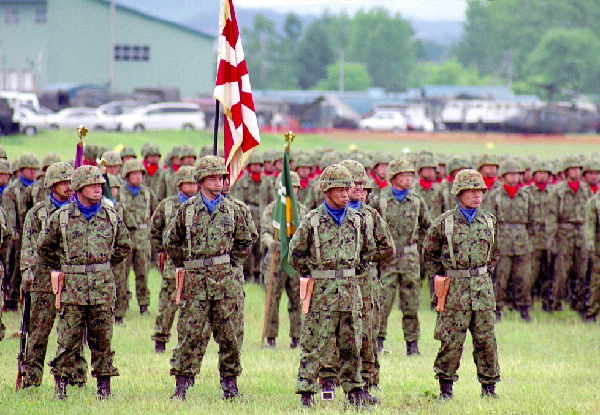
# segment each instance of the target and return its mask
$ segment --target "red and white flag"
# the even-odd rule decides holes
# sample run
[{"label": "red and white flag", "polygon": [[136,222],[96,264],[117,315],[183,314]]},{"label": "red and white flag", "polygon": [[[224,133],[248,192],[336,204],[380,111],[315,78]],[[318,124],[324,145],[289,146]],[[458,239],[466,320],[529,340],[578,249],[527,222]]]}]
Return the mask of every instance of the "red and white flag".
[{"label": "red and white flag", "polygon": [[220,32],[218,42],[218,50],[216,84],[213,95],[222,105],[224,109],[224,152],[230,176],[231,186],[235,182],[246,163],[252,148],[260,144],[260,136],[251,89],[250,81],[232,0],[221,0],[220,21]]}]

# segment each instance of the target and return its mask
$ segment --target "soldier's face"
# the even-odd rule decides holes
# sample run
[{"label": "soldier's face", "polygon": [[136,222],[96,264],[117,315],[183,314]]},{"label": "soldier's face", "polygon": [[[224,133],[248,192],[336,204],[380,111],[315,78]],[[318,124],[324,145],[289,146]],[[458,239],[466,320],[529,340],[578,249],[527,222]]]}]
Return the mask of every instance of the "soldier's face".
[{"label": "soldier's face", "polygon": [[297,174],[299,175],[301,179],[304,179],[308,177],[311,171],[311,169],[310,167],[302,166],[296,169]]},{"label": "soldier's face", "polygon": [[119,174],[120,167],[118,166],[106,166],[106,173],[109,174],[115,175],[115,176]]},{"label": "soldier's face", "polygon": [[387,177],[388,165],[387,163],[381,163],[376,166],[375,165],[374,171],[376,175],[380,178],[384,178]]},{"label": "soldier's face", "polygon": [[224,180],[223,176],[219,175],[212,175],[204,177],[200,184],[200,188],[202,192],[205,196],[209,196],[213,198],[217,197],[222,193]]},{"label": "soldier's face", "polygon": [[78,193],[78,198],[82,204],[87,205],[96,204],[100,202],[102,198],[102,184],[92,184],[83,187]]},{"label": "soldier's face", "polygon": [[298,195],[298,194],[300,187],[296,186],[293,187],[294,194],[297,199]]},{"label": "soldier's face", "polygon": [[436,172],[437,176],[437,177],[441,178],[445,177],[446,173],[446,166],[444,165],[438,165],[438,168]]},{"label": "soldier's face", "polygon": [[159,163],[160,157],[159,155],[150,155],[146,157],[146,161],[151,165],[155,165]]},{"label": "soldier's face", "polygon": [[481,167],[479,171],[483,177],[496,177],[497,175],[497,166],[495,165],[485,165]]},{"label": "soldier's face", "polygon": [[533,175],[533,180],[538,183],[540,184],[544,184],[548,182],[549,178],[549,173],[544,171],[542,172],[535,172]]},{"label": "soldier's face", "polygon": [[191,156],[186,156],[188,157],[183,157],[181,160],[181,165],[184,166],[194,166],[194,165],[196,158]]},{"label": "soldier's face", "polygon": [[143,173],[140,171],[135,171],[128,174],[127,175],[127,180],[129,185],[138,187],[142,184],[143,178]]},{"label": "soldier's face", "polygon": [[281,159],[275,161],[274,166],[277,171],[281,171],[283,167],[283,160]]},{"label": "soldier's face", "polygon": [[180,165],[181,160],[180,159],[179,157],[171,157],[171,164],[174,165],[178,165],[176,166]]},{"label": "soldier's face", "polygon": [[260,173],[262,169],[262,165],[258,163],[253,163],[248,165],[248,170],[252,173],[257,174],[255,173]]},{"label": "soldier's face", "polygon": [[600,172],[596,171],[586,171],[586,172],[583,176],[584,179],[587,184],[594,186],[598,184],[600,180]]},{"label": "soldier's face", "polygon": [[26,179],[31,181],[35,180],[37,173],[37,169],[29,168],[24,168],[22,169],[21,170],[21,175]]},{"label": "soldier's face", "polygon": [[361,196],[359,200],[363,203],[366,203],[368,199],[370,192],[369,190],[365,189],[363,189],[362,193],[361,191]]},{"label": "soldier's face", "polygon": [[359,201],[361,200],[364,189],[364,182],[359,181],[355,181],[355,186],[350,188],[348,193],[349,195],[350,200],[355,201]]},{"label": "soldier's face", "polygon": [[480,207],[483,199],[483,191],[478,189],[471,189],[469,190],[465,190],[461,192],[458,198],[461,205],[466,208],[471,209]]},{"label": "soldier's face", "polygon": [[117,199],[119,194],[119,187],[117,186],[113,186],[115,187],[111,187],[111,194],[113,199]]},{"label": "soldier's face", "polygon": [[198,184],[194,182],[190,183],[186,182],[187,183],[182,183],[179,187],[180,191],[188,198],[193,196],[197,194],[198,190]]},{"label": "soldier's face", "polygon": [[343,209],[348,204],[349,200],[349,188],[332,188],[325,192],[325,199],[329,206],[335,209]]},{"label": "soldier's face", "polygon": [[223,179],[223,183],[222,194],[227,195],[229,195],[231,188],[230,183],[228,178]]},{"label": "soldier's face", "polygon": [[567,180],[574,182],[575,181],[579,181],[581,177],[581,168],[577,167],[572,167],[566,170],[566,176]]},{"label": "soldier's face", "polygon": [[122,157],[121,159],[123,163],[124,163],[129,160],[131,159],[135,159],[137,157],[131,156],[124,156],[126,157]]},{"label": "soldier's face", "polygon": [[272,161],[265,161],[263,167],[265,172],[271,172],[274,170],[274,166]]},{"label": "soldier's face", "polygon": [[507,173],[502,177],[503,183],[507,185],[508,186],[514,186],[518,185],[520,177],[520,173]]},{"label": "soldier's face", "polygon": [[414,173],[408,172],[404,172],[402,173],[396,174],[391,180],[391,182],[394,187],[402,190],[407,189],[411,187],[414,180]]},{"label": "soldier's face", "polygon": [[424,167],[419,170],[419,174],[422,179],[428,181],[434,181],[437,177],[435,168],[430,167]]},{"label": "soldier's face", "polygon": [[11,176],[12,175],[6,174],[0,174],[0,186],[4,186],[7,185],[8,182]]},{"label": "soldier's face", "polygon": [[53,193],[55,198],[62,202],[68,200],[72,196],[73,192],[71,188],[71,182],[67,180],[68,181],[62,181],[55,184],[52,188]]}]

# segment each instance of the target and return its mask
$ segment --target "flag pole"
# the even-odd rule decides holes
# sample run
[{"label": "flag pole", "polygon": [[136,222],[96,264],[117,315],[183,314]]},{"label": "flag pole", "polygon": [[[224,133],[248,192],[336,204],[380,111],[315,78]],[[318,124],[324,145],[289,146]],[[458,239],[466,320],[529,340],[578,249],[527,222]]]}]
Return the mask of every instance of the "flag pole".
[{"label": "flag pole", "polygon": [[215,115],[214,119],[213,140],[213,156],[217,156],[218,147],[217,144],[218,140],[219,118],[220,108],[220,104],[219,100],[215,100]]}]

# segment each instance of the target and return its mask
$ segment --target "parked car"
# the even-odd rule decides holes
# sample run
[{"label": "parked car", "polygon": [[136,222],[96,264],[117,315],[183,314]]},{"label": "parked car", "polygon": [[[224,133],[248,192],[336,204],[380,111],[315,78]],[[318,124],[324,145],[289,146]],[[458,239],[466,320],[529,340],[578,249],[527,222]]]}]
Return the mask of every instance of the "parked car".
[{"label": "parked car", "polygon": [[148,104],[148,102],[136,101],[113,101],[97,107],[96,113],[97,119],[95,128],[99,130],[116,130],[119,122],[118,117],[123,114],[130,112],[135,109]]},{"label": "parked car", "polygon": [[30,136],[34,135],[41,130],[49,128],[48,115],[54,114],[51,111],[41,106],[39,110],[35,110],[31,108],[22,107],[14,112],[13,120],[20,124],[20,132]]},{"label": "parked car", "polygon": [[407,121],[400,111],[378,111],[372,116],[361,120],[359,125],[361,129],[367,130],[386,131],[407,131]]},{"label": "parked car", "polygon": [[48,124],[51,129],[72,129],[83,125],[90,129],[96,128],[97,119],[96,110],[91,108],[76,107],[74,108],[66,108],[56,113],[47,116]]},{"label": "parked car", "polygon": [[200,130],[205,128],[205,118],[198,105],[188,103],[172,102],[170,103],[159,103],[149,105],[135,109],[118,117],[118,124],[117,129],[128,132],[134,131],[136,132],[148,130],[175,130],[179,129],[188,130]]},{"label": "parked car", "polygon": [[18,132],[18,123],[15,123],[13,119],[14,112],[13,109],[5,98],[0,98],[0,135],[6,135]]}]

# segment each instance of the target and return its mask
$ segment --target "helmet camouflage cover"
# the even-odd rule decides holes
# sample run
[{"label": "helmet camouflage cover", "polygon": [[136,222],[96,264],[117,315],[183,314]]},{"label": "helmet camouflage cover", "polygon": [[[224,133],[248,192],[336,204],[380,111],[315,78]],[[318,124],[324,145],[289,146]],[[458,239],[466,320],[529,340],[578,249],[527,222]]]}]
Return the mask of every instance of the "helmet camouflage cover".
[{"label": "helmet camouflage cover", "polygon": [[146,172],[144,167],[141,161],[137,159],[130,159],[125,162],[123,166],[123,176],[125,177],[130,173],[137,171],[140,171],[144,173]]},{"label": "helmet camouflage cover", "polygon": [[42,169],[46,169],[52,164],[61,161],[60,156],[54,153],[52,153],[47,155],[43,158],[42,165]]},{"label": "helmet camouflage cover", "polygon": [[194,174],[194,167],[190,166],[182,166],[174,173],[173,182],[176,187],[180,186],[183,183],[195,183],[196,181]]},{"label": "helmet camouflage cover", "polygon": [[487,187],[484,181],[482,175],[478,171],[471,169],[466,169],[460,171],[456,176],[452,185],[451,194],[458,196],[463,190],[480,190],[487,191]]},{"label": "helmet camouflage cover", "polygon": [[98,184],[102,184],[106,183],[106,182],[99,168],[95,166],[86,165],[78,168],[74,170],[71,181],[71,187],[74,191],[78,191],[84,187],[89,185]]},{"label": "helmet camouflage cover", "polygon": [[19,159],[19,169],[27,168],[38,169],[40,168],[40,164],[38,160],[33,154],[29,153],[24,153],[26,154],[21,155]]},{"label": "helmet camouflage cover", "polygon": [[57,162],[49,165],[44,178],[44,187],[50,188],[56,184],[63,181],[71,181],[74,168],[67,162]]},{"label": "helmet camouflage cover", "polygon": [[124,165],[119,154],[114,151],[108,151],[103,154],[102,159],[103,160],[104,160],[106,164],[104,165],[112,167],[116,166],[120,166]]},{"label": "helmet camouflage cover", "polygon": [[225,176],[229,174],[228,173],[225,164],[224,158],[216,156],[209,155],[201,157],[196,164],[195,178],[198,183],[204,178],[208,176],[215,175]]},{"label": "helmet camouflage cover", "polygon": [[525,170],[523,165],[520,161],[516,160],[507,160],[503,162],[502,162],[499,168],[498,175],[500,177],[504,176],[505,174],[514,173],[521,173]]},{"label": "helmet camouflage cover", "polygon": [[415,163],[406,159],[400,159],[398,160],[394,160],[389,163],[387,175],[387,180],[391,180],[395,175],[406,172],[416,173]]},{"label": "helmet camouflage cover", "polygon": [[319,182],[319,189],[324,192],[333,188],[349,188],[354,186],[352,175],[347,168],[339,164],[332,164],[324,169],[320,177]]},{"label": "helmet camouflage cover", "polygon": [[13,172],[9,163],[8,160],[0,158],[0,174],[5,174],[12,175]]},{"label": "helmet camouflage cover", "polygon": [[[300,181],[300,177],[296,172],[292,171],[290,171],[290,176],[292,184],[292,187],[300,187],[301,185]],[[276,184],[277,189],[281,184],[281,180],[282,174],[277,177]]]},{"label": "helmet camouflage cover", "polygon": [[368,179],[364,165],[359,162],[355,160],[342,160],[339,164],[347,168],[351,174],[354,182],[362,182],[367,183]]},{"label": "helmet camouflage cover", "polygon": [[125,147],[121,150],[120,155],[121,158],[128,157],[132,157],[137,158],[137,156],[133,148],[131,147]]},{"label": "helmet camouflage cover", "polygon": [[142,146],[141,150],[141,154],[144,158],[148,156],[156,155],[161,156],[161,152],[157,144],[153,142],[147,142]]}]

